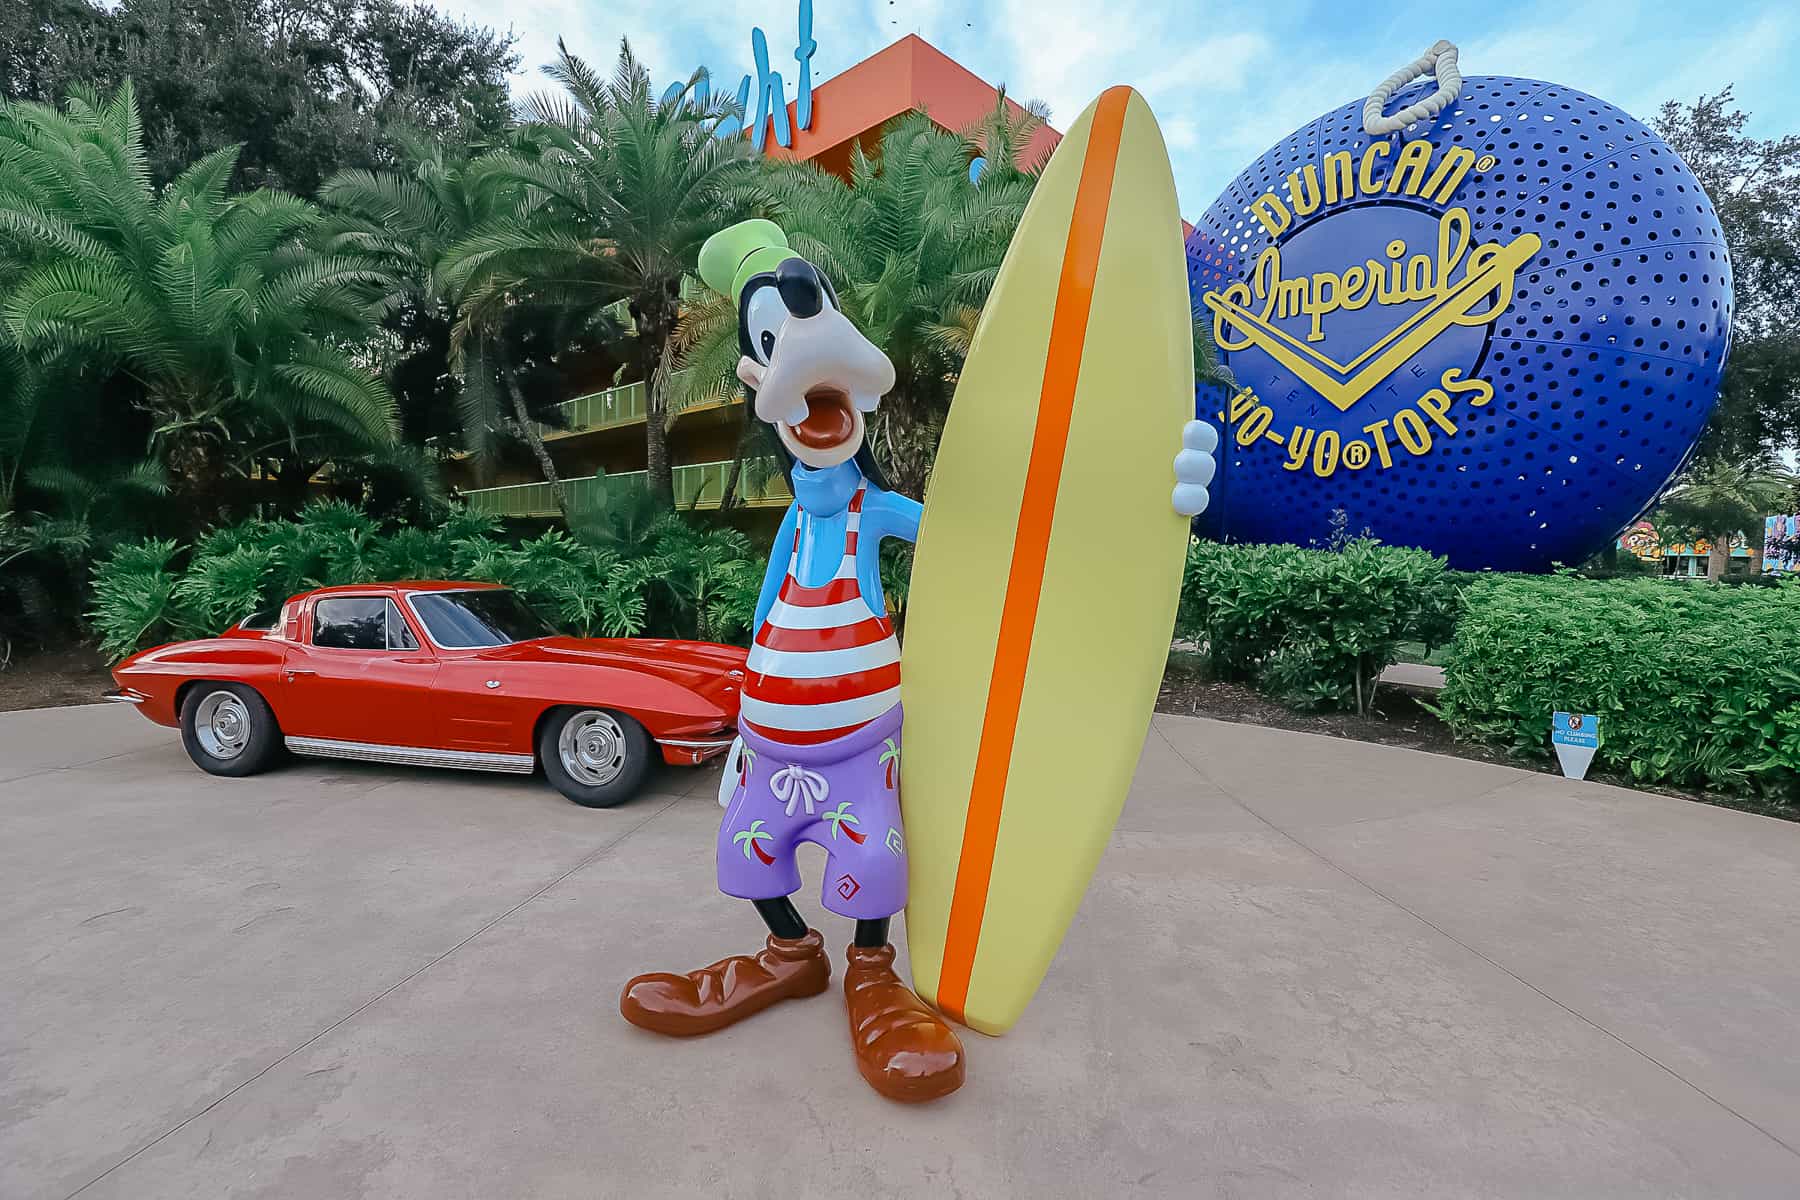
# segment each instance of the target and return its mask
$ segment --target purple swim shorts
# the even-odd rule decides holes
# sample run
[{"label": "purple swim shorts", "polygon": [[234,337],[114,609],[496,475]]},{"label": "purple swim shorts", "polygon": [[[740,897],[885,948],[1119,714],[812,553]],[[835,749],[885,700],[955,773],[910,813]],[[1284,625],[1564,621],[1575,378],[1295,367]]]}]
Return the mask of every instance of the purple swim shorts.
[{"label": "purple swim shorts", "polygon": [[717,884],[726,895],[753,900],[788,897],[802,886],[795,851],[799,842],[812,842],[828,853],[820,901],[827,910],[852,920],[891,917],[904,907],[907,895],[907,863],[898,793],[902,709],[898,706],[852,733],[818,745],[787,745],[742,729],[745,771],[724,815],[717,842]]}]

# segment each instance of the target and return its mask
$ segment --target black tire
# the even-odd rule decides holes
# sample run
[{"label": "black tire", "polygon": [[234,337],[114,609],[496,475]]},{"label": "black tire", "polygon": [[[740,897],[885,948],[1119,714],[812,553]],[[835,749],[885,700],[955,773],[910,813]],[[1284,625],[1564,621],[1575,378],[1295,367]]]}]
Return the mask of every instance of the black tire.
[{"label": "black tire", "polygon": [[180,723],[183,745],[192,761],[205,772],[218,776],[242,777],[264,772],[277,759],[283,739],[272,711],[256,689],[237,683],[203,682],[188,688],[181,705]]},{"label": "black tire", "polygon": [[550,783],[570,801],[589,808],[609,808],[624,803],[637,793],[649,772],[655,754],[654,743],[642,726],[628,715],[601,708],[568,706],[552,710],[542,724],[538,740],[538,758]]}]

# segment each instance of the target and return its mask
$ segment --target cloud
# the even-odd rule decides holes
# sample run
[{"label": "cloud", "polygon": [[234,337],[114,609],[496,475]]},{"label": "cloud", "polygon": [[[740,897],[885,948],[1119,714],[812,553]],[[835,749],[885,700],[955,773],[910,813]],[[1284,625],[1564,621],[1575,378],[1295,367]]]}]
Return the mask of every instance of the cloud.
[{"label": "cloud", "polygon": [[[907,33],[917,33],[990,83],[1005,83],[1016,98],[1045,100],[1062,129],[1106,86],[1127,82],[1143,92],[1164,127],[1185,215],[1197,216],[1235,175],[1286,133],[1367,91],[1440,35],[1458,42],[1466,72],[1543,78],[1583,89],[1648,119],[1666,97],[1690,98],[1735,82],[1740,105],[1753,114],[1752,131],[1767,136],[1800,128],[1800,78],[1788,68],[1800,36],[1800,16],[1778,0],[1748,0],[1696,21],[1690,8],[1653,0],[1535,0],[1503,6],[1464,0],[1384,16],[1353,5],[1315,6],[1257,0],[1012,0],[815,0],[816,79],[837,75]],[[496,0],[434,0],[455,15],[517,32],[528,73],[515,83],[515,92],[543,86],[535,68],[554,57],[556,36],[599,65],[609,64],[625,34],[659,81],[683,78],[701,63],[733,82],[751,68],[750,29],[759,24],[769,35],[771,57],[792,88],[797,0],[544,0],[527,7]]]}]

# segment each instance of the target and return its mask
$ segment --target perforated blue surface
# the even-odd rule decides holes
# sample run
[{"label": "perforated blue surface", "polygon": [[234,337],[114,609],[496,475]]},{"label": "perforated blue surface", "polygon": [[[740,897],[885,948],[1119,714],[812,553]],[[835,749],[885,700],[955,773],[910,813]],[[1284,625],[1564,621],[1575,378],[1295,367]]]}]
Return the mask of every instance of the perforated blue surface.
[{"label": "perforated blue surface", "polygon": [[[1394,177],[1404,142],[1429,140],[1434,158],[1406,187],[1372,198],[1362,186],[1331,204],[1305,174],[1308,164],[1336,184],[1326,155],[1349,150],[1359,166],[1371,140],[1361,130],[1361,101],[1346,104],[1281,140],[1229,186],[1198,223],[1186,246],[1195,306],[1251,278],[1266,247],[1278,247],[1280,277],[1322,299],[1333,286],[1313,273],[1336,273],[1336,295],[1354,294],[1357,264],[1389,264],[1396,241],[1432,259],[1437,292],[1323,313],[1270,311],[1223,319],[1225,362],[1249,392],[1235,419],[1222,420],[1221,464],[1210,518],[1214,532],[1239,540],[1306,543],[1327,539],[1334,510],[1343,509],[1351,533],[1366,528],[1388,543],[1426,547],[1465,569],[1537,570],[1581,560],[1605,545],[1644,510],[1685,461],[1715,400],[1730,329],[1731,285],[1724,241],[1710,202],[1685,164],[1649,128],[1610,105],[1570,88],[1514,77],[1472,77],[1444,114],[1387,139],[1392,151],[1373,163],[1376,188]],[[1388,370],[1378,361],[1383,344],[1456,308],[1453,284],[1474,275],[1481,259],[1467,252],[1448,270],[1437,242],[1447,209],[1468,213],[1470,249],[1494,242],[1497,259],[1511,247],[1517,265],[1479,279],[1511,278],[1505,306],[1490,322],[1480,319],[1505,295],[1502,288],[1469,287],[1486,297]],[[1478,159],[1454,189],[1419,187],[1457,146]],[[1273,237],[1251,207],[1266,192],[1281,199],[1292,220]],[[1328,362],[1336,404],[1295,363]],[[1389,101],[1390,113],[1424,96],[1432,85],[1420,82]],[[1226,398],[1202,393],[1200,415],[1217,420]],[[1231,295],[1254,311],[1262,297],[1242,287]],[[1485,379],[1495,391],[1485,404],[1469,380]],[[1345,384],[1360,358],[1375,367]],[[1294,466],[1293,446],[1316,449]]]}]

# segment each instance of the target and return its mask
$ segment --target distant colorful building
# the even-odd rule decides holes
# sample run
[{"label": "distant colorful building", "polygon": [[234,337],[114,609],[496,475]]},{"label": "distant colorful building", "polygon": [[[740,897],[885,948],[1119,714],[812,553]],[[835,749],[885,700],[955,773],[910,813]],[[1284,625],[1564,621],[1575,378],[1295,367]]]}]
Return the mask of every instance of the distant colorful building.
[{"label": "distant colorful building", "polygon": [[[1706,578],[1712,550],[1711,543],[1703,539],[1690,543],[1662,544],[1650,522],[1639,520],[1618,539],[1618,546],[1646,562],[1659,565],[1664,575],[1692,578]],[[1741,565],[1746,570],[1755,555],[1747,539],[1740,534],[1733,537],[1729,548],[1734,571]]]},{"label": "distant colorful building", "polygon": [[[829,80],[803,84],[800,96],[786,105],[789,145],[780,144],[780,128],[762,146],[771,157],[812,162],[841,177],[847,176],[854,147],[872,147],[886,123],[910,111],[921,111],[946,130],[964,131],[993,111],[998,90],[914,34],[907,36]],[[576,508],[595,506],[613,488],[641,486],[645,476],[645,387],[641,381],[613,383],[620,365],[603,357],[571,357],[562,367],[570,399],[561,405],[565,429],[544,428],[546,444]],[[687,407],[671,416],[667,428],[677,504],[682,507],[717,508],[735,455],[741,421],[741,393],[722,402]],[[445,464],[447,477],[473,508],[503,516],[542,517],[557,513],[549,488],[535,468],[523,461],[500,470],[496,486],[477,487],[466,458],[453,454]],[[761,471],[739,481],[738,497],[748,507],[785,507],[790,497],[783,480]],[[1028,161],[1047,156],[1062,136],[1047,126],[1038,129],[1021,155]],[[1025,109],[1008,99],[1013,115],[1023,117]],[[751,94],[746,108],[755,114],[758,95]],[[761,90],[767,81],[744,81]],[[803,8],[803,29],[810,25]]]},{"label": "distant colorful building", "polygon": [[1766,518],[1764,532],[1765,554],[1763,568],[1765,572],[1781,574],[1800,573],[1800,515],[1775,515]]}]

